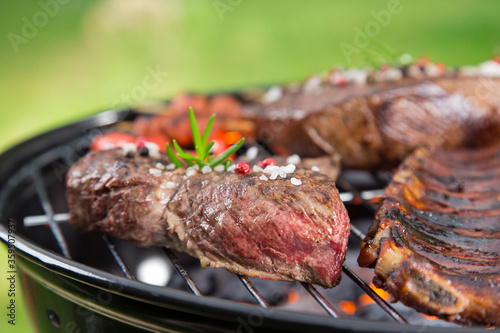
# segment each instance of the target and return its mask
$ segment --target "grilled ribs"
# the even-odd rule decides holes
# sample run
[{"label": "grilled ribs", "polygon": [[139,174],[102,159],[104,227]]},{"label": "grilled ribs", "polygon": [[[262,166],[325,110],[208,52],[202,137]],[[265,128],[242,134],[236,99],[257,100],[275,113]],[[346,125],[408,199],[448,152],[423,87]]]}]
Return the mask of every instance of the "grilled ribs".
[{"label": "grilled ribs", "polygon": [[437,78],[403,78],[395,81],[375,82],[362,85],[352,84],[340,86],[325,82],[312,87],[283,87],[273,100],[267,103],[252,103],[244,106],[242,113],[244,118],[254,121],[256,125],[256,137],[275,153],[285,155],[296,153],[302,157],[341,154],[343,166],[368,169],[396,167],[410,152],[423,144],[448,147],[479,146],[500,142],[500,78],[485,77],[448,76]]},{"label": "grilled ribs", "polygon": [[375,268],[374,284],[387,290],[398,300],[422,312],[466,325],[500,325],[500,146],[475,150],[453,150],[420,148],[402,163],[386,190],[386,196],[363,243],[358,262],[362,267]]},{"label": "grilled ribs", "polygon": [[[223,267],[234,273],[288,281],[303,281],[327,287],[334,287],[340,279],[341,265],[345,256],[349,231],[349,218],[333,181],[321,174],[303,169],[299,169],[287,175],[286,179],[264,180],[262,172],[251,172],[242,176],[231,172],[189,173],[183,167],[172,171],[160,170],[170,162],[163,156],[157,159],[147,156],[125,156],[121,149],[104,151],[92,151],[72,165],[67,175],[67,197],[70,210],[70,224],[81,232],[97,231],[144,246],[164,246],[182,251],[200,259],[202,266]],[[294,185],[291,181],[291,176],[301,181],[301,185]]]}]

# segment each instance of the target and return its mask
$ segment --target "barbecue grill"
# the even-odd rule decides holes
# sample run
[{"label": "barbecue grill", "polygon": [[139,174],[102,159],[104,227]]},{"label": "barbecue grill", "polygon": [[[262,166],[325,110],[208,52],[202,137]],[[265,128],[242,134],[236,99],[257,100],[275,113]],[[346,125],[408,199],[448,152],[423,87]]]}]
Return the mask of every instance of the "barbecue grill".
[{"label": "barbecue grill", "polygon": [[[134,109],[119,111],[107,111],[87,119],[44,134],[20,144],[5,152],[0,159],[0,236],[5,244],[13,244],[16,254],[17,280],[23,288],[31,319],[40,332],[112,332],[120,330],[134,332],[146,331],[231,332],[314,332],[455,332],[460,326],[439,320],[426,318],[401,304],[391,305],[369,285],[373,272],[357,267],[356,260],[359,250],[359,240],[373,218],[374,206],[369,199],[381,193],[388,177],[355,171],[343,172],[338,182],[342,198],[348,209],[352,224],[348,255],[343,266],[343,281],[335,288],[327,290],[304,283],[291,283],[261,280],[244,276],[235,276],[221,269],[200,269],[198,261],[173,250],[137,248],[125,242],[94,234],[81,235],[69,226],[64,181],[65,173],[70,165],[87,152],[91,138],[121,122],[133,120],[138,114]],[[152,257],[161,259],[169,276],[160,286],[145,282],[140,264]],[[350,312],[342,309],[342,305],[360,297],[371,298],[370,304]],[[153,277],[161,273],[149,271],[146,276]],[[477,327],[466,332],[483,331]]]}]

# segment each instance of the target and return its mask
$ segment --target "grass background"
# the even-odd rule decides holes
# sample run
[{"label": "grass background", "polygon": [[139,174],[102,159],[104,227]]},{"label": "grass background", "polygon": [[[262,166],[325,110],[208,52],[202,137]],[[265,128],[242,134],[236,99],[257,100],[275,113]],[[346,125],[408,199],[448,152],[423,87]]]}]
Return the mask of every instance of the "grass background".
[{"label": "grass background", "polygon": [[[347,60],[340,48],[341,42],[354,45],[355,28],[364,30],[367,24],[375,20],[372,11],[387,10],[392,1],[366,0],[362,1],[234,0],[193,0],[187,1],[165,0],[67,0],[65,5],[54,0],[3,2],[0,16],[0,151],[32,136],[102,110],[128,104],[137,104],[147,100],[166,99],[177,93],[188,90],[205,92],[302,79],[311,73],[322,72],[335,66],[362,66],[365,60],[361,55]],[[397,51],[419,56],[424,55],[452,66],[475,64],[500,53],[500,3],[495,0],[472,1],[458,0],[431,1],[391,0],[399,3],[400,13],[393,14],[375,37]],[[20,306],[15,328],[7,325],[4,313],[0,318],[0,332],[32,332],[25,308]],[[0,308],[4,310],[7,303],[5,273],[6,255],[3,247],[0,253]],[[147,89],[145,94],[136,93],[148,74],[148,69],[166,73],[154,88]],[[26,33],[26,21],[35,24],[36,32]],[[12,43],[12,38],[25,38],[21,44]]]}]

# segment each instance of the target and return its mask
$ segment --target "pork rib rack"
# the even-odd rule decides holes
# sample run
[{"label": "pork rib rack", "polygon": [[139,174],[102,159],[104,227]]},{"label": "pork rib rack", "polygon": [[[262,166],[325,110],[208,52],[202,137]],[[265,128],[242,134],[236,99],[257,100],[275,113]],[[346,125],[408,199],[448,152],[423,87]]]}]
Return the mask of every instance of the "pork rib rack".
[{"label": "pork rib rack", "polygon": [[[97,231],[144,246],[164,246],[182,251],[200,259],[202,266],[223,267],[234,273],[288,281],[302,281],[332,288],[338,283],[346,251],[349,232],[349,218],[333,181],[318,173],[303,169],[287,174],[286,178],[266,179],[261,172],[253,172],[243,175],[227,172],[187,172],[183,167],[172,171],[160,170],[170,162],[164,156],[157,159],[147,156],[125,155],[121,149],[105,151],[92,151],[74,164],[67,174],[67,195],[72,226],[81,231]],[[291,182],[292,177],[302,181],[300,185]]]},{"label": "pork rib rack", "polygon": [[358,259],[360,266],[375,268],[374,284],[387,290],[398,300],[422,312],[466,325],[500,325],[500,146],[476,150],[437,150],[419,149],[401,165],[386,190],[386,196],[376,215],[375,220],[362,244],[361,254]]}]

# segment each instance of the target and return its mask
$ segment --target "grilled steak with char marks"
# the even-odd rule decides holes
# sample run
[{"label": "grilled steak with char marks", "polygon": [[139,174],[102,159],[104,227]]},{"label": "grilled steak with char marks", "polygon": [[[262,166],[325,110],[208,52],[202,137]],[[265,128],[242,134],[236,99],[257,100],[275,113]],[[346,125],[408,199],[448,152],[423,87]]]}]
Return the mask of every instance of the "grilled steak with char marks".
[{"label": "grilled steak with char marks", "polygon": [[[321,174],[307,170],[300,169],[288,175],[286,179],[266,180],[259,178],[264,174],[252,172],[243,175],[227,172],[196,173],[188,176],[185,169],[180,168],[172,171],[150,172],[158,163],[169,164],[165,156],[158,159],[141,156],[125,157],[122,150],[92,151],[74,164],[67,174],[67,195],[70,211],[70,224],[82,232],[97,231],[144,246],[164,246],[177,249],[200,259],[202,266],[223,267],[234,273],[288,281],[303,281],[327,287],[334,287],[340,279],[341,266],[345,256],[349,231],[349,218],[333,181]],[[298,186],[291,183],[291,176],[303,182]]]},{"label": "grilled steak with char marks", "polygon": [[448,151],[443,149],[431,150],[424,148],[418,150],[401,165],[386,191],[386,197],[376,215],[376,219],[362,245],[361,253],[358,259],[360,266],[375,268],[375,285],[386,289],[397,299],[421,312],[468,325],[500,325],[500,148],[498,146],[485,149]]},{"label": "grilled steak with char marks", "polygon": [[500,78],[449,76],[438,78],[405,78],[395,81],[369,83],[361,86],[353,84],[339,87],[325,82],[312,89],[283,87],[280,97],[270,103],[252,103],[243,107],[243,117],[255,121],[257,130],[256,137],[275,153],[285,155],[296,153],[303,157],[341,154],[343,166],[369,169],[394,167],[415,149],[423,145],[443,146],[447,147],[478,146],[500,142]]}]

